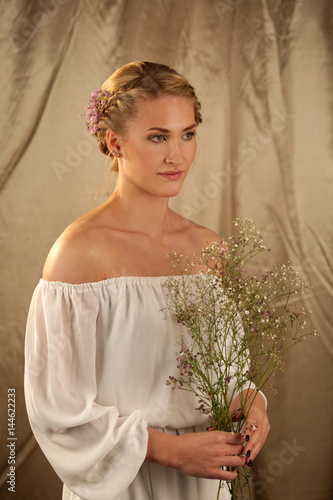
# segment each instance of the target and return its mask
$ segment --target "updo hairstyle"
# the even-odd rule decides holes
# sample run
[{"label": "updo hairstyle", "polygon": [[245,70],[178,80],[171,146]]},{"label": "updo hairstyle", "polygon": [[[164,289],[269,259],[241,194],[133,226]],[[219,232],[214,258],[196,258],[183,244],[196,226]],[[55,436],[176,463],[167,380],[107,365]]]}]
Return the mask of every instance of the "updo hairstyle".
[{"label": "updo hairstyle", "polygon": [[141,100],[148,99],[154,99],[165,96],[177,96],[190,98],[193,102],[195,117],[195,122],[198,126],[202,121],[200,110],[201,105],[196,96],[194,89],[186,79],[168,66],[162,64],[140,61],[130,63],[118,69],[106,80],[102,86],[102,90],[110,92],[111,95],[103,111],[103,117],[99,122],[97,135],[100,149],[103,153],[112,158],[112,162],[111,171],[118,172],[118,159],[112,155],[107,145],[106,138],[106,133],[108,129],[112,129],[115,133],[125,134],[129,118],[135,117],[138,109],[138,104]]}]

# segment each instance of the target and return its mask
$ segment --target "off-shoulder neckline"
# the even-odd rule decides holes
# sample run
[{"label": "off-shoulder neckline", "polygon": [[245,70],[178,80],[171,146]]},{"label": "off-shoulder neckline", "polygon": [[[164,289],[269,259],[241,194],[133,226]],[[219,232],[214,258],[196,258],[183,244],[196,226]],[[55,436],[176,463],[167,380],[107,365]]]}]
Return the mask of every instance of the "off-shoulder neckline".
[{"label": "off-shoulder neckline", "polygon": [[[109,278],[93,282],[76,283],[72,283],[59,281],[49,281],[40,277],[39,284],[46,286],[61,288],[71,288],[71,287],[79,289],[86,288],[95,288],[106,287],[112,284],[130,283],[134,284],[136,283],[159,284],[166,281],[170,277],[180,278],[185,275],[172,275],[150,276],[138,276],[135,275],[131,276],[121,276]],[[193,274],[192,277],[200,275],[198,274]]]}]

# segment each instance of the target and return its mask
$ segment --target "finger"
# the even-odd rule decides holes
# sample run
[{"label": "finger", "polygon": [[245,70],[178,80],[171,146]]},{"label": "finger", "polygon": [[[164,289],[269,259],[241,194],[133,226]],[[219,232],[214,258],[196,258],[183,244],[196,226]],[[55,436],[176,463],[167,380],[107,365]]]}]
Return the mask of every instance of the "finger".
[{"label": "finger", "polygon": [[238,433],[228,433],[227,439],[226,442],[228,444],[243,444],[244,440],[244,436],[242,434]]},{"label": "finger", "polygon": [[220,469],[216,474],[216,477],[214,478],[227,481],[231,481],[237,478],[238,472],[236,469],[229,471],[224,470]]},{"label": "finger", "polygon": [[223,460],[226,464],[227,466],[232,467],[241,467],[245,465],[246,460],[244,456],[234,455],[227,455]]},{"label": "finger", "polygon": [[265,442],[270,428],[268,421],[262,421],[258,427],[255,431],[251,430],[245,435],[250,437],[246,440],[246,444],[244,448],[244,454],[247,458],[246,460],[246,464],[251,466],[255,457],[257,456]]},{"label": "finger", "polygon": [[255,458],[258,443],[261,439],[261,435],[263,431],[263,423],[264,422],[260,421],[260,425],[254,422],[250,422],[246,420],[246,425],[243,432],[244,432],[245,438],[244,454],[247,458],[247,464],[251,465],[251,461]]},{"label": "finger", "polygon": [[244,449],[243,445],[227,445],[224,447],[225,453],[225,455],[230,456],[243,456],[244,454]]},{"label": "finger", "polygon": [[253,451],[252,453],[254,459],[258,454],[263,446],[266,440],[270,427],[268,421],[267,422],[263,422],[261,431],[256,437],[255,435],[256,439],[255,441],[253,437]]},{"label": "finger", "polygon": [[[217,431],[218,432],[223,432],[227,437],[226,443],[230,444],[234,444],[243,443],[244,441],[244,437],[242,434],[238,433],[229,432],[221,431]],[[206,428],[207,433],[208,432],[215,431],[217,430],[216,429],[214,426],[210,426]]]}]

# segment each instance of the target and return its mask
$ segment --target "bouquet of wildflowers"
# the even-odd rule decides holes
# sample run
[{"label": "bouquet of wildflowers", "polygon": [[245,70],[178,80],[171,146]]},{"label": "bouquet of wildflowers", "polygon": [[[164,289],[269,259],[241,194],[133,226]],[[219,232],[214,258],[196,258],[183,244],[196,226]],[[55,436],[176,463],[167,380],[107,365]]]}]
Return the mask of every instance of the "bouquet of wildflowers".
[{"label": "bouquet of wildflowers", "polygon": [[[250,276],[247,269],[249,261],[266,250],[262,237],[248,218],[243,221],[237,219],[234,225],[238,227],[237,234],[203,249],[193,262],[181,255],[173,254],[173,263],[178,275],[166,278],[166,304],[165,313],[174,315],[180,325],[180,337],[181,350],[177,359],[179,372],[178,377],[170,376],[167,385],[190,391],[196,395],[198,402],[197,409],[208,415],[210,423],[217,430],[232,432],[241,432],[246,418],[245,406],[253,392],[243,390],[250,387],[260,390],[277,369],[283,370],[283,354],[291,347],[311,334],[306,328],[306,311],[293,303],[294,294],[303,294],[309,287],[301,281],[293,267],[282,264],[258,277]],[[249,482],[248,468],[244,467],[239,471],[238,479],[226,484],[233,498],[243,498],[242,487]],[[230,403],[240,392],[242,396],[237,422],[230,411]],[[206,271],[198,274],[191,274],[192,269],[198,266]],[[220,481],[217,498],[224,483]]]}]

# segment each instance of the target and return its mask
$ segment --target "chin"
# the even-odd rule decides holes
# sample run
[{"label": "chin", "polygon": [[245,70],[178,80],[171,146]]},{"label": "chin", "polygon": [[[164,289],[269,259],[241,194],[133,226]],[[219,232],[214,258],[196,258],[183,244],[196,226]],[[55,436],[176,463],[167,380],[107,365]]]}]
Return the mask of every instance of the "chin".
[{"label": "chin", "polygon": [[169,198],[175,197],[180,193],[181,189],[181,187],[171,187],[168,189],[164,190],[164,192],[160,194],[162,195],[160,196],[167,197],[171,197]]}]

